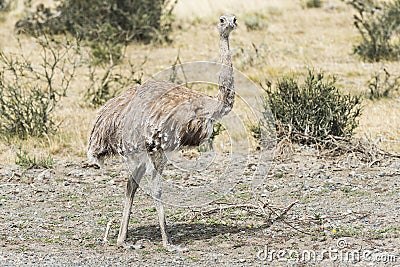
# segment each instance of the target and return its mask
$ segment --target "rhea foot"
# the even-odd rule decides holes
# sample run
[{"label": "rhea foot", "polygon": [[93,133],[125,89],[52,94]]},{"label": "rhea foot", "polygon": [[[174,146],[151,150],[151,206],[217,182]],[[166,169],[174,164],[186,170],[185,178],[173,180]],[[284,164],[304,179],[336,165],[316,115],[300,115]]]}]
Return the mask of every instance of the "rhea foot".
[{"label": "rhea foot", "polygon": [[126,249],[131,250],[143,249],[145,247],[141,244],[133,244],[125,242],[121,242],[117,243],[117,245],[118,247]]},{"label": "rhea foot", "polygon": [[164,247],[167,251],[172,252],[185,252],[189,251],[189,249],[185,247],[182,247],[178,245],[174,245],[169,243],[169,244],[164,245]]}]

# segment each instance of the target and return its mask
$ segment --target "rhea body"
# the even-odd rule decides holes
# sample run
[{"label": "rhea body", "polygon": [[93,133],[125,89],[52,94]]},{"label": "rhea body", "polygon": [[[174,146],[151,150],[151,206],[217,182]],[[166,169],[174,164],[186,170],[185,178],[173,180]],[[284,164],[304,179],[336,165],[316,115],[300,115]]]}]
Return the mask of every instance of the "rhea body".
[{"label": "rhea body", "polygon": [[177,84],[165,81],[150,81],[143,84],[129,89],[107,103],[99,112],[89,138],[88,155],[89,161],[101,167],[106,156],[120,155],[128,160],[129,175],[126,188],[124,210],[118,237],[117,244],[121,246],[126,246],[127,233],[133,199],[142,177],[147,173],[151,173],[152,195],[158,214],[163,244],[167,249],[175,249],[166,230],[165,214],[161,198],[161,175],[166,162],[165,152],[172,151],[185,146],[196,146],[209,139],[212,135],[214,122],[230,112],[233,106],[235,96],[233,72],[229,40],[229,35],[236,27],[236,17],[232,15],[222,15],[218,24],[220,39],[221,68],[218,82],[219,88],[217,96],[212,97]]}]

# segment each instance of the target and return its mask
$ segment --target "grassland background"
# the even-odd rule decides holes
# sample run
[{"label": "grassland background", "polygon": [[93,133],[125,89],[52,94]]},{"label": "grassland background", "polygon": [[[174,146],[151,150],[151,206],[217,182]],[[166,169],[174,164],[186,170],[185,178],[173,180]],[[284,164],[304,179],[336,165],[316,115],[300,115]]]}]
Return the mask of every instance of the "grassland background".
[{"label": "grassland background", "polygon": [[[290,0],[268,1],[254,0],[242,1],[238,0],[202,1],[179,0],[175,10],[176,19],[171,37],[174,41],[170,44],[158,45],[131,44],[127,51],[127,58],[138,64],[148,58],[143,68],[144,79],[149,78],[155,73],[172,65],[178,53],[182,62],[218,59],[218,34],[215,25],[221,13],[233,13],[237,16],[239,27],[232,35],[231,45],[234,55],[234,66],[257,83],[262,83],[268,80],[274,81],[285,74],[305,74],[310,67],[338,77],[338,84],[345,93],[364,94],[368,92],[367,82],[383,65],[393,74],[400,74],[399,62],[367,63],[363,62],[356,56],[352,54],[352,47],[360,37],[353,24],[353,10],[342,1],[331,1],[333,8],[329,8],[326,0],[324,8],[312,9],[304,9],[302,1]],[[16,151],[21,147],[35,155],[46,155],[51,154],[54,158],[69,161],[84,160],[88,135],[96,114],[96,110],[83,106],[83,95],[88,79],[86,75],[77,75],[67,95],[56,108],[55,115],[60,124],[58,133],[43,139],[12,140],[11,144],[3,142],[0,145],[0,162],[7,164],[14,164]],[[376,101],[363,100],[364,107],[359,126],[356,131],[356,136],[369,138],[388,150],[400,152],[400,122],[399,117],[400,99],[395,97]],[[17,0],[15,9],[8,15],[0,19],[0,49],[8,53],[18,53],[17,42],[13,27],[16,21],[24,16],[23,1]],[[258,31],[248,31],[242,21],[256,12],[263,15],[268,25],[265,29]],[[34,61],[39,59],[34,39],[24,36],[20,36],[25,53]],[[35,5],[40,2],[51,5],[54,1],[33,1]],[[259,57],[255,56],[253,44],[259,49]]]}]

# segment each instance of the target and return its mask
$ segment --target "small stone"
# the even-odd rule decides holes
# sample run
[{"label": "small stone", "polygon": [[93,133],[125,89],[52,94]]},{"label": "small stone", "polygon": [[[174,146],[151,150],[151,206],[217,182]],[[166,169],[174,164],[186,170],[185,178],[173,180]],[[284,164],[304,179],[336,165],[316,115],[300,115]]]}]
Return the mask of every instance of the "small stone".
[{"label": "small stone", "polygon": [[130,244],[129,246],[129,250],[130,249],[136,250],[145,248],[146,247],[142,244]]},{"label": "small stone", "polygon": [[47,169],[45,170],[39,174],[36,178],[36,180],[41,181],[46,179],[50,179],[51,177],[51,170]]},{"label": "small stone", "polygon": [[268,197],[270,193],[269,194],[268,190],[264,190],[262,194],[261,193],[261,197]]}]

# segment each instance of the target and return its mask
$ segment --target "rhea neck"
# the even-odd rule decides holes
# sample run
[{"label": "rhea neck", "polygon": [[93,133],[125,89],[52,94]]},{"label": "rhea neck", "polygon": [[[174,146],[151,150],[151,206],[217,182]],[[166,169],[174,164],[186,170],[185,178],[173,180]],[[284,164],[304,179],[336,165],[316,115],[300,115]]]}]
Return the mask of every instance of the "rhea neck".
[{"label": "rhea neck", "polygon": [[221,34],[220,39],[221,68],[220,73],[218,81],[219,89],[217,97],[218,101],[222,102],[223,108],[222,115],[226,114],[232,109],[234,102],[235,94],[234,83],[232,62],[230,49],[229,44],[229,36],[222,36]]}]

